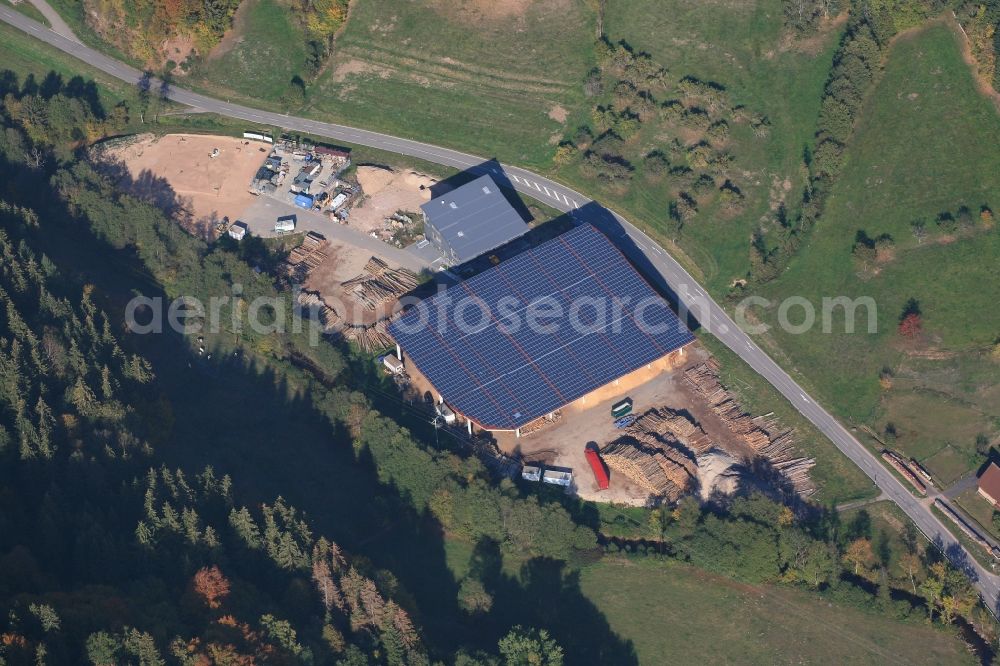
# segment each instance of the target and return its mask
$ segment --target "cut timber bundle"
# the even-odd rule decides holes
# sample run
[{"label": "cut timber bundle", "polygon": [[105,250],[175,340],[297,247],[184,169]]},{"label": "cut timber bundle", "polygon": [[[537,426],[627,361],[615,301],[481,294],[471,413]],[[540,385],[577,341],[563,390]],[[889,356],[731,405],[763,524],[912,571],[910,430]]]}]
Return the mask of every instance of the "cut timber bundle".
[{"label": "cut timber bundle", "polygon": [[616,440],[604,448],[601,453],[603,459],[610,469],[622,474],[651,494],[671,502],[677,501],[690,487],[693,476],[685,467],[667,456],[664,449],[657,447],[651,447],[631,436],[626,435]]},{"label": "cut timber bundle", "polygon": [[655,433],[659,435],[671,435],[681,442],[687,449],[698,455],[712,448],[713,444],[701,427],[686,416],[668,408],[664,407],[659,409],[652,409],[643,414],[629,429],[642,430]]},{"label": "cut timber bundle", "polygon": [[306,281],[310,272],[320,265],[328,257],[326,250],[330,243],[321,235],[315,232],[309,232],[303,239],[301,244],[291,250],[283,265],[283,277],[293,283],[302,283]]},{"label": "cut timber bundle", "polygon": [[746,412],[740,403],[720,382],[718,377],[719,363],[713,358],[706,362],[686,370],[684,375],[689,384],[706,400],[712,410],[734,434],[738,435],[759,457],[767,461],[771,467],[782,473],[800,495],[809,496],[817,490],[809,477],[809,471],[815,464],[815,459],[799,457],[794,446],[794,431],[781,428],[775,419],[763,420],[763,426],[758,424],[756,419]]},{"label": "cut timber bundle", "polygon": [[415,274],[405,269],[390,269],[384,261],[373,256],[366,264],[361,274],[341,283],[344,288],[349,290],[356,300],[370,310],[375,310],[378,306],[411,290],[418,285],[419,279]]},{"label": "cut timber bundle", "polygon": [[341,320],[336,311],[325,302],[319,292],[304,290],[299,292],[297,299],[299,305],[305,312],[304,316],[311,318],[315,315],[319,322],[327,332],[341,328]]},{"label": "cut timber bundle", "polygon": [[520,432],[521,437],[534,433],[542,429],[548,425],[558,422],[561,418],[562,414],[560,410],[556,410],[551,415],[545,415],[521,427]]}]

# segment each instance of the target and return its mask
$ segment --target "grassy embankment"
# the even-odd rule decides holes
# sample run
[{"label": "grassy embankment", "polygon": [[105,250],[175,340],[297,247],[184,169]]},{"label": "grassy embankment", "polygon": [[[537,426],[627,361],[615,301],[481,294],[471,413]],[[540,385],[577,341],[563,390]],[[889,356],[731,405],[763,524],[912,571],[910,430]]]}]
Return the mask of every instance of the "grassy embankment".
[{"label": "grassy embankment", "polygon": [[12,0],[1,0],[5,4],[14,7],[17,11],[42,24],[49,28],[49,23],[37,8],[29,2],[25,1],[21,2],[15,2]]},{"label": "grassy embankment", "polygon": [[[834,316],[832,333],[822,333],[819,326],[802,336],[773,331],[768,348],[843,419],[870,425],[880,434],[892,423],[885,442],[922,461],[944,485],[980,463],[975,450],[976,435],[996,438],[1000,416],[1000,388],[995,380],[1000,367],[988,353],[1000,330],[1000,311],[994,306],[1000,296],[1000,279],[996,259],[1000,254],[1000,232],[979,220],[980,206],[1000,206],[1000,156],[993,148],[1000,139],[1000,121],[991,103],[979,95],[950,28],[938,24],[902,36],[890,51],[883,79],[869,100],[826,214],[789,270],[763,293],[774,300],[800,295],[818,306],[823,296],[873,297],[878,307],[878,333],[867,335],[865,309],[858,310],[855,334],[845,334],[843,311]],[[888,233],[896,244],[890,256],[866,272],[851,255],[858,230],[873,238]],[[924,330],[916,340],[903,340],[896,329],[908,299],[918,301]],[[942,234],[934,220],[942,211],[954,214],[962,205],[972,210],[970,226]],[[911,230],[914,219],[925,222],[928,237],[919,241]],[[880,385],[880,371],[887,367],[892,375]],[[764,316],[773,324],[777,313],[771,308]]]}]

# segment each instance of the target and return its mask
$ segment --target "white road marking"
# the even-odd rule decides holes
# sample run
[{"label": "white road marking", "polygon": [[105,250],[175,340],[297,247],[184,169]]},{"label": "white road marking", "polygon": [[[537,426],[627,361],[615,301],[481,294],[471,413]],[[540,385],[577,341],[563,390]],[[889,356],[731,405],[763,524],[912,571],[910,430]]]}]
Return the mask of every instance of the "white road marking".
[{"label": "white road marking", "polygon": [[521,179],[516,176],[516,175],[512,173],[511,176],[515,181],[520,183],[521,181]]},{"label": "white road marking", "polygon": [[807,403],[809,402],[808,398],[803,394],[800,393],[800,395],[803,401]]},{"label": "white road marking", "polygon": [[658,246],[655,245],[651,248],[658,254],[663,254],[662,250],[660,250]]},{"label": "white road marking", "polygon": [[572,202],[573,207],[577,209],[579,208],[579,204],[574,200]]},{"label": "white road marking", "polygon": [[552,196],[552,192],[546,187],[543,186],[543,188],[546,194],[550,196]]}]

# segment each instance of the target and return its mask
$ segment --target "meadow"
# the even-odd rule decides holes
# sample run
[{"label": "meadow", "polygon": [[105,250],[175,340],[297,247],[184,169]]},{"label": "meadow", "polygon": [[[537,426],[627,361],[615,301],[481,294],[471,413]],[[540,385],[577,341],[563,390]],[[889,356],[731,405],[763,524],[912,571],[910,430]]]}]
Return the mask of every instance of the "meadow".
[{"label": "meadow", "polygon": [[[832,333],[822,333],[818,326],[806,334],[793,335],[774,329],[765,342],[769,350],[848,422],[871,425],[890,444],[922,460],[946,484],[974,465],[976,435],[995,438],[1000,417],[1000,398],[995,387],[997,366],[988,353],[1000,330],[1000,312],[996,308],[1000,279],[995,258],[1000,254],[1000,232],[979,219],[982,206],[1000,206],[1000,156],[993,148],[1000,139],[1000,119],[990,102],[978,94],[951,27],[937,21],[929,27],[901,35],[891,49],[882,80],[872,95],[848,153],[843,175],[833,191],[827,212],[785,274],[761,291],[775,303],[790,296],[802,296],[818,307],[823,296],[873,297],[877,306],[878,333],[868,335],[866,311],[860,308],[855,317],[856,333],[845,333],[843,314],[833,320]],[[872,239],[886,234],[893,240],[893,248],[872,267],[861,267],[852,252],[859,230]],[[924,323],[920,334],[906,339],[896,329],[912,298]],[[970,221],[944,228],[936,221],[942,213],[960,217],[963,205],[971,211]],[[758,311],[768,323],[775,323],[776,307]],[[926,237],[914,234],[914,221],[924,224]]]},{"label": "meadow", "polygon": [[815,603],[809,594],[794,589],[742,584],[675,563],[607,558],[582,570],[581,589],[605,615],[613,631],[632,643],[641,663],[750,663],[976,663],[961,641],[949,632],[938,630],[919,621],[901,624],[874,613],[835,603]]}]

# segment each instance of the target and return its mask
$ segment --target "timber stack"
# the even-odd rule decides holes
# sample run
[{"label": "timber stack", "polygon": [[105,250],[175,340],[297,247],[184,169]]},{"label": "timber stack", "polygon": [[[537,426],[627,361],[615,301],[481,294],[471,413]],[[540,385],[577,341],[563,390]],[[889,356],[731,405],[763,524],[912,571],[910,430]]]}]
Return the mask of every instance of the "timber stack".
[{"label": "timber stack", "polygon": [[816,492],[816,488],[808,473],[815,464],[815,459],[800,456],[795,447],[794,431],[782,428],[775,420],[765,420],[761,417],[755,418],[748,413],[719,379],[718,373],[720,366],[716,359],[712,358],[705,362],[687,369],[684,374],[687,381],[708,403],[711,409],[730,430],[744,441],[755,454],[766,461],[786,478],[799,495],[808,496]]}]

